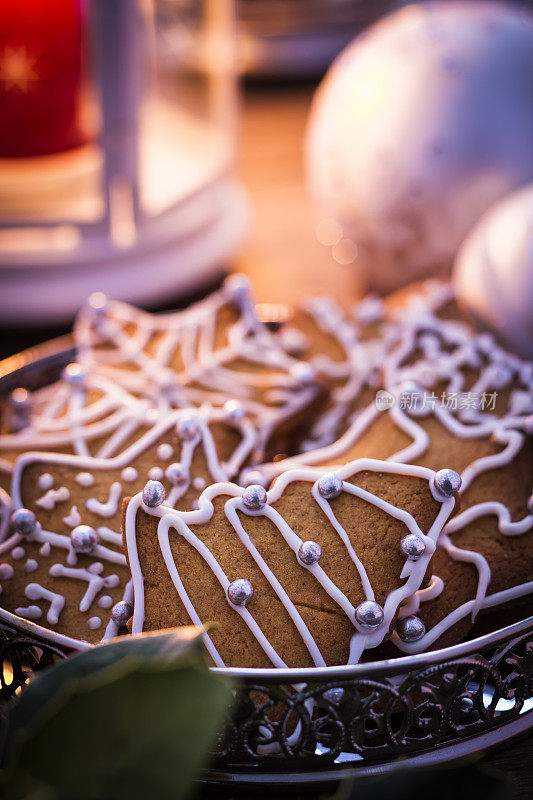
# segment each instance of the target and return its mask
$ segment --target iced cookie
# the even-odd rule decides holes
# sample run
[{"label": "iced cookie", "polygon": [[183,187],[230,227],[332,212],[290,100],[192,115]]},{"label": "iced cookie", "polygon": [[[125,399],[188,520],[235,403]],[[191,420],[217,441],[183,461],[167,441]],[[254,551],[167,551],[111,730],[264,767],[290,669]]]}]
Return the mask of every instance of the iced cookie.
[{"label": "iced cookie", "polygon": [[[329,389],[330,394],[326,404],[312,424],[306,426],[302,441],[298,442],[298,449],[307,450],[331,443],[343,428],[347,414],[354,412],[357,407],[366,405],[368,388],[373,385],[381,358],[381,347],[386,339],[378,335],[379,327],[377,325],[375,337],[363,343],[360,339],[361,325],[348,315],[329,296],[305,299],[285,324],[281,326],[277,336],[283,347],[291,354],[307,360]],[[373,319],[377,319],[378,309],[374,308]]]},{"label": "iced cookie", "polygon": [[[129,578],[120,532],[121,504],[124,497],[139,490],[150,479],[165,487],[168,504],[190,509],[206,485],[231,478],[254,447],[256,432],[251,423],[233,403],[229,409],[176,411],[167,415],[122,452],[112,458],[81,457],[55,453],[25,453],[16,461],[13,477],[12,495],[14,507],[37,519],[28,534],[17,528],[15,511],[14,534],[0,545],[0,579],[3,608],[73,636],[95,641],[117,630],[104,624],[112,607],[124,594]],[[101,593],[105,590],[114,602],[100,607]],[[101,583],[110,569],[112,577]],[[88,600],[86,582],[91,586]]]},{"label": "iced cookie", "polygon": [[282,338],[287,327],[285,338],[296,342],[300,333],[307,347],[300,352],[328,384],[330,389],[330,396],[323,410],[308,429],[299,449],[305,451],[313,450],[331,444],[349,430],[356,416],[375,400],[377,391],[383,388],[383,368],[389,355],[402,340],[407,331],[423,331],[431,317],[447,319],[457,313],[450,285],[443,282],[428,281],[385,300],[372,296],[366,297],[354,306],[350,315],[346,315],[330,298],[315,298],[305,301],[279,333]]},{"label": "iced cookie", "polygon": [[332,465],[365,456],[419,464],[438,470],[444,463],[462,473],[465,487],[476,474],[504,463],[519,449],[528,417],[533,410],[533,365],[503,350],[486,334],[475,335],[463,322],[440,319],[428,311],[413,322],[402,324],[402,335],[398,343],[383,359],[382,386],[371,403],[358,413],[345,433],[331,445],[306,452],[286,460],[258,467],[266,482],[297,464]]},{"label": "iced cookie", "polygon": [[[453,644],[461,640],[470,629],[480,612],[493,613],[513,601],[532,596],[533,590],[533,482],[530,469],[529,481],[524,477],[522,481],[522,502],[487,501],[470,507],[448,522],[439,538],[437,551],[430,566],[432,576],[429,585],[416,593],[400,612],[400,620],[391,642],[403,652],[412,653]],[[500,624],[505,625],[505,614],[498,614]],[[417,625],[420,629],[420,635],[414,636]],[[533,455],[530,447],[528,454],[530,461]],[[513,487],[515,498],[518,491]]]},{"label": "iced cookie", "polygon": [[222,405],[229,399],[235,399],[243,404],[248,414],[254,418],[259,431],[260,450],[265,450],[275,431],[283,433],[302,422],[305,414],[325,399],[325,390],[309,365],[290,356],[280,347],[275,337],[257,317],[248,282],[243,276],[233,276],[226,281],[222,289],[187,310],[169,314],[149,314],[122,303],[107,301],[100,295],[93,296],[89,304],[80,314],[75,327],[75,338],[83,363],[93,370],[106,375],[138,396],[163,397],[172,407],[209,404]]},{"label": "iced cookie", "polygon": [[34,391],[29,391],[21,387],[14,390],[6,399],[2,408],[0,439],[0,484],[8,491],[10,486],[13,463],[20,454],[30,450],[62,452],[82,456],[93,455],[101,457],[113,456],[126,439],[149,427],[153,421],[154,412],[150,411],[150,403],[140,400],[104,376],[92,374],[74,362],[64,368],[61,380]]},{"label": "iced cookie", "polygon": [[[282,474],[268,494],[259,484],[243,489],[229,482],[208,487],[199,498],[199,509],[191,512],[175,511],[154,495],[150,484],[124,505],[123,532],[134,588],[133,632],[215,621],[219,627],[205,639],[214,664],[237,666],[300,666],[357,663],[364,652],[378,646],[389,634],[401,603],[420,587],[441,530],[454,508],[458,477],[452,473],[436,473],[427,469],[363,459],[331,473],[303,468]],[[456,479],[453,488],[449,484],[450,474]]]}]

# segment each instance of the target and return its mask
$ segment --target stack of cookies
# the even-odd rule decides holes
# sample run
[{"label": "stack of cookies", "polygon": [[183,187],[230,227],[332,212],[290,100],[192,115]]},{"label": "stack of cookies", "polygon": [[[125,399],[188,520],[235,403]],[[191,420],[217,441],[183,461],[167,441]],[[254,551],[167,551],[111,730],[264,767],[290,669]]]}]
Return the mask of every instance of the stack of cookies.
[{"label": "stack of cookies", "polygon": [[500,627],[533,590],[533,365],[502,349],[488,333],[475,333],[457,308],[450,285],[431,281],[384,300],[368,297],[346,313],[330,298],[311,298],[268,323],[264,306],[256,307],[246,278],[232,275],[218,292],[184,311],[156,316],[94,294],[74,324],[78,360],[66,366],[60,380],[30,393],[22,386],[4,400],[0,437],[0,600],[4,609],[65,636],[94,643],[112,636],[190,624],[217,623],[205,635],[206,649],[217,666],[269,667],[337,665],[422,651],[461,641],[481,617]]}]

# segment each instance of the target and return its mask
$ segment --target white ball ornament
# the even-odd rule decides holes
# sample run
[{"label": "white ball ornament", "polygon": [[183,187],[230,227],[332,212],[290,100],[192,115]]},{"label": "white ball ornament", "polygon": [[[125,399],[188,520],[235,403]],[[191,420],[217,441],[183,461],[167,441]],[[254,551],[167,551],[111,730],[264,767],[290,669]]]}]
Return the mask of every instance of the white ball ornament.
[{"label": "white ball ornament", "polygon": [[418,278],[449,274],[458,247],[485,210],[497,200],[533,178],[533,13],[504,3],[451,1],[409,5],[385,18],[347,47],[331,67],[317,93],[310,115],[306,143],[307,179],[322,219],[336,223],[338,231],[331,253],[342,256],[351,242],[354,263],[360,267],[372,288],[387,292]]},{"label": "white ball ornament", "polygon": [[466,239],[458,254],[454,269],[454,286],[458,302],[480,327],[490,329],[502,343],[526,358],[533,359],[533,185],[516,192],[497,204],[484,215]]}]

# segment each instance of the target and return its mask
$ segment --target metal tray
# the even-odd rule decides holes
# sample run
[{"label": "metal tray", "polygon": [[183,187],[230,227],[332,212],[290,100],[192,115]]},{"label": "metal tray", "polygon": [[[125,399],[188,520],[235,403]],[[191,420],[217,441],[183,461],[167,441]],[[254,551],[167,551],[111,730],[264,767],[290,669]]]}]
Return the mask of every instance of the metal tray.
[{"label": "metal tray", "polygon": [[[233,703],[212,755],[210,768],[203,771],[202,782],[212,785],[239,787],[295,785],[319,788],[348,776],[378,774],[398,768],[409,758],[409,765],[441,763],[500,746],[533,728],[533,616],[500,630],[454,646],[423,654],[350,666],[298,669],[217,669],[234,680],[236,687]],[[7,701],[27,680],[29,674],[90,645],[54,632],[0,609],[0,698]],[[34,389],[57,378],[63,366],[76,355],[70,339],[63,337],[0,362],[0,397],[19,385]]]}]

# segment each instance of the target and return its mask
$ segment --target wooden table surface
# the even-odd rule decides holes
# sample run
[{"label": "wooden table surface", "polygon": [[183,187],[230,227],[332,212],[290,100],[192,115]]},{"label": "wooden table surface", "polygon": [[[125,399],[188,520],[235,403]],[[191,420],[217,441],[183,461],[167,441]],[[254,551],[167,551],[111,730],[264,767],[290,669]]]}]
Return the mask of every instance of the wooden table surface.
[{"label": "wooden table surface", "polygon": [[303,161],[303,142],[306,123],[313,87],[299,86],[291,88],[256,88],[245,96],[239,170],[250,197],[252,216],[251,230],[235,266],[248,274],[252,279],[259,302],[278,302],[293,303],[306,294],[329,293],[345,304],[353,302],[362,294],[363,288],[354,265],[341,265],[334,260],[329,249],[318,242],[315,235],[316,216],[305,188]]}]

